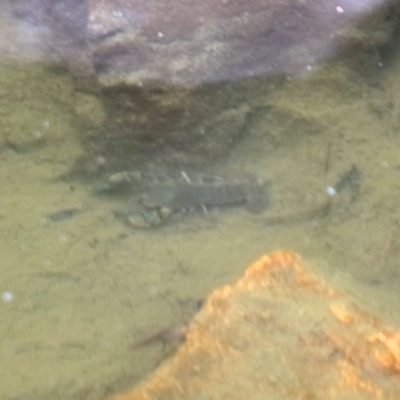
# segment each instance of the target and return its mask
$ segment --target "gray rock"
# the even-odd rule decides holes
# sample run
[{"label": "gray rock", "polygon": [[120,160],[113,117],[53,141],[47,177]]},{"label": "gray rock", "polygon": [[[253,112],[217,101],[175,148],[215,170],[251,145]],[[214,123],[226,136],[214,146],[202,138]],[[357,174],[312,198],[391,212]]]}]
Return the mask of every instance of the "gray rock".
[{"label": "gray rock", "polygon": [[288,75],[308,73],[325,59],[348,53],[360,52],[379,58],[379,49],[390,44],[395,30],[399,8],[394,2],[368,4],[346,0],[338,4],[332,0],[316,0],[305,2],[290,0],[205,0],[201,1],[167,0],[16,0],[13,4],[14,16],[29,23],[44,26],[51,32],[50,46],[76,78],[76,90],[85,93],[77,97],[77,123],[90,160],[101,156],[109,170],[131,169],[142,163],[183,164],[204,164],[226,155],[240,137],[248,132],[254,119],[269,110],[258,106],[260,97],[264,98],[286,80]]}]

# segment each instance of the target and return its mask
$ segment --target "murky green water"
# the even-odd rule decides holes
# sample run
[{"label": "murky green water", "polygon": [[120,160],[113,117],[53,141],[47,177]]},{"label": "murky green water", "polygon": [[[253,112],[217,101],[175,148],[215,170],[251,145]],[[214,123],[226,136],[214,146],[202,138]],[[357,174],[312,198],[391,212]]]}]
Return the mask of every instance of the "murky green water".
[{"label": "murky green water", "polygon": [[[400,106],[400,63],[397,55],[392,55],[390,66],[377,68],[373,82],[350,70],[345,63],[335,62],[306,77],[294,79],[264,100],[275,108],[254,120],[248,134],[217,168],[231,172],[246,170],[270,182],[270,206],[262,215],[254,215],[241,208],[233,208],[206,218],[200,213],[188,216],[176,223],[155,230],[139,231],[130,229],[114,218],[112,211],[121,204],[117,199],[103,199],[93,196],[88,185],[79,181],[69,182],[58,178],[68,172],[83,151],[74,123],[74,95],[69,75],[33,65],[3,65],[0,70],[0,236],[1,271],[0,276],[0,356],[2,367],[0,399],[25,398],[98,399],[132,386],[168,355],[168,351],[155,347],[131,350],[134,342],[169,325],[186,322],[195,311],[197,301],[205,298],[212,289],[240,276],[247,265],[262,254],[280,248],[298,251],[314,268],[314,272],[352,296],[367,308],[382,315],[392,325],[400,325],[399,293],[400,209],[398,200],[400,187],[399,128]],[[305,211],[317,209],[329,199],[325,188],[334,185],[354,164],[362,175],[361,190],[356,200],[344,204],[333,204],[327,217],[311,214],[298,219]],[[45,215],[70,208],[83,210],[70,218],[49,221]]]}]

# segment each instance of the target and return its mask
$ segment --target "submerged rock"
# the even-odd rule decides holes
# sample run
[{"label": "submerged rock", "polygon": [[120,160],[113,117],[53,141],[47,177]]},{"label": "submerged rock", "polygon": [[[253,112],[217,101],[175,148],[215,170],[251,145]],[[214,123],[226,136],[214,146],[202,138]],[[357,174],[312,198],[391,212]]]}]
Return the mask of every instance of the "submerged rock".
[{"label": "submerged rock", "polygon": [[374,63],[379,62],[379,49],[390,44],[395,29],[399,7],[395,3],[379,1],[372,5],[346,0],[338,6],[334,1],[318,0],[303,2],[288,0],[249,0],[195,1],[179,0],[172,2],[165,0],[57,0],[16,0],[11,7],[14,18],[28,25],[44,27],[48,30],[46,48],[50,59],[56,58],[67,66],[76,79],[76,97],[77,123],[89,159],[101,155],[106,159],[108,170],[130,169],[142,163],[179,164],[200,164],[218,159],[227,154],[240,137],[247,134],[253,121],[268,111],[265,107],[259,107],[259,99],[280,86],[291,75],[312,72],[320,61],[349,51],[369,54]]}]

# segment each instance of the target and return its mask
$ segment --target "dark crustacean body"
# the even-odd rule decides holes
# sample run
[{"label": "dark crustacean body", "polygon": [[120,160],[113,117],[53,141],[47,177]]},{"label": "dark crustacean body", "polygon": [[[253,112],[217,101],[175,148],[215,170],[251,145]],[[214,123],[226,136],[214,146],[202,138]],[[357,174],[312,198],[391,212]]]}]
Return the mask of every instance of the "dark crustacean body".
[{"label": "dark crustacean body", "polygon": [[158,207],[166,207],[175,212],[185,209],[199,208],[204,207],[223,207],[239,205],[245,205],[253,212],[262,211],[265,207],[266,196],[265,195],[265,186],[261,183],[251,183],[247,182],[229,183],[223,183],[214,184],[201,184],[182,183],[171,186],[164,185],[160,186],[156,186],[146,191],[142,198],[143,203],[149,208]]},{"label": "dark crustacean body", "polygon": [[220,208],[244,205],[250,212],[257,213],[261,212],[266,208],[267,202],[266,186],[262,181],[249,179],[235,180],[226,180],[218,177],[199,174],[191,177],[182,171],[179,175],[173,176],[162,174],[153,174],[134,171],[114,174],[107,183],[102,186],[101,192],[111,192],[115,191],[119,193],[126,192],[129,187],[135,205],[132,210],[125,212],[116,212],[116,217],[121,217],[133,227],[138,228],[149,228],[156,227],[164,223],[174,214],[201,209],[205,211],[211,208]]}]

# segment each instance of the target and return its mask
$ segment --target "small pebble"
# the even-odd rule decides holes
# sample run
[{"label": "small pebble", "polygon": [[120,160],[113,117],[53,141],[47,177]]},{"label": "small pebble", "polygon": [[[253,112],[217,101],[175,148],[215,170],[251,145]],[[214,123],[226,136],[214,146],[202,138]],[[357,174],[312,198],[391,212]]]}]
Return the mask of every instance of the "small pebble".
[{"label": "small pebble", "polygon": [[330,186],[326,188],[326,193],[330,196],[335,196],[337,193],[336,189],[333,187]]},{"label": "small pebble", "polygon": [[7,302],[6,303],[13,301],[13,293],[9,291],[7,291],[2,293],[2,298],[3,302]]}]

